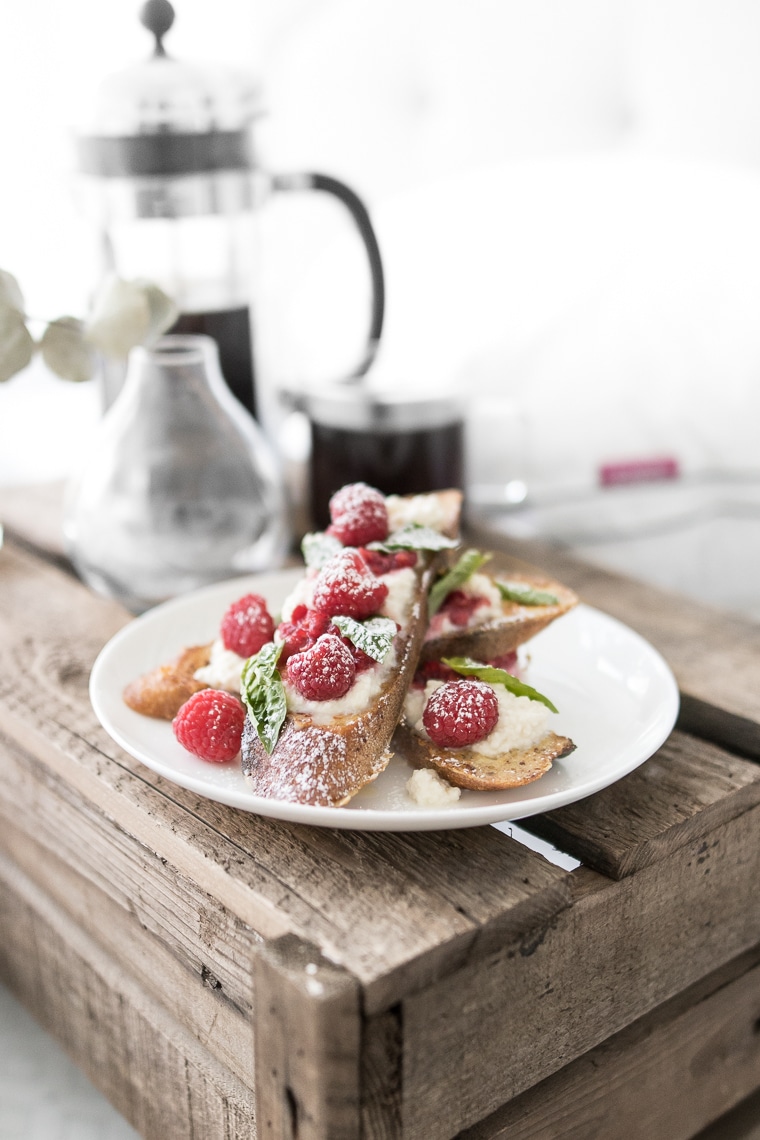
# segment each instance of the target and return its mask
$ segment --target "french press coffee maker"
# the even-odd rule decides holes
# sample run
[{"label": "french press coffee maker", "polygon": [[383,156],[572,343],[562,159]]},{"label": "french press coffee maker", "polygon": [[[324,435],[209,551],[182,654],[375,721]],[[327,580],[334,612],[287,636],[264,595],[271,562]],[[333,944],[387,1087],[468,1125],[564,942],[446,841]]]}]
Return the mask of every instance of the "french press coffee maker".
[{"label": "french press coffee maker", "polygon": [[[338,179],[321,173],[270,174],[257,162],[252,127],[261,110],[258,89],[240,77],[176,60],[167,53],[163,42],[175,19],[169,0],[149,0],[140,11],[140,20],[155,39],[151,57],[106,79],[93,103],[90,119],[76,139],[84,207],[97,226],[104,275],[113,272],[126,279],[145,278],[160,286],[175,302],[181,314],[171,333],[207,334],[217,342],[222,374],[235,396],[254,415],[257,411],[255,354],[256,320],[251,308],[256,213],[273,192],[313,190],[333,195],[346,207],[359,231],[369,263],[372,294],[366,349],[352,375],[361,376],[371,364],[381,334],[384,305],[383,271],[378,245],[366,207],[356,193]],[[106,377],[105,403],[110,405],[121,383]]]}]

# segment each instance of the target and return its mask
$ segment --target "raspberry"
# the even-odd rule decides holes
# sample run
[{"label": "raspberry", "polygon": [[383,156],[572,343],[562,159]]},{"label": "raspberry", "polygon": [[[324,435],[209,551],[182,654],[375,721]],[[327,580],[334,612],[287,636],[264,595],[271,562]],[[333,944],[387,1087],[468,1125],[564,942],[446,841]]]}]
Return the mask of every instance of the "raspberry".
[{"label": "raspberry", "polygon": [[368,617],[379,610],[388,593],[388,586],[373,575],[359,553],[354,550],[345,550],[337,554],[322,568],[315,582],[313,593],[313,604],[316,609],[329,616],[345,615],[360,619]]},{"label": "raspberry", "polygon": [[268,611],[265,599],[259,595],[251,593],[246,595],[229,606],[222,619],[220,631],[224,647],[246,658],[257,653],[263,645],[272,640],[274,631],[274,622]]},{"label": "raspberry", "polygon": [[306,700],[322,701],[341,698],[353,685],[356,672],[353,656],[340,638],[324,633],[309,650],[292,655],[287,664],[287,679]]},{"label": "raspberry", "polygon": [[309,649],[321,635],[331,630],[339,631],[332,625],[328,616],[314,609],[309,609],[303,604],[294,608],[289,621],[281,622],[277,629],[278,639],[283,645],[279,660],[280,665],[284,665],[291,656]]},{"label": "raspberry", "polygon": [[498,721],[499,711],[498,701],[494,690],[484,682],[472,679],[462,679],[448,682],[437,688],[428,701],[423,714],[423,724],[431,740],[440,746],[456,748],[470,745],[484,739],[493,729]]},{"label": "raspberry", "polygon": [[517,652],[514,650],[503,655],[495,657],[489,660],[488,664],[493,667],[502,669],[514,676],[517,668],[518,660]]},{"label": "raspberry", "polygon": [[457,680],[460,675],[455,672],[452,668],[446,665],[441,660],[432,660],[422,663],[415,674],[414,681],[415,685],[424,687],[428,680],[440,680],[444,681]]},{"label": "raspberry", "polygon": [[364,483],[354,483],[343,487],[331,497],[329,505],[331,524],[328,528],[328,533],[338,538],[345,546],[361,546],[373,541],[382,541],[387,537],[389,530],[388,516],[384,496],[377,490]]},{"label": "raspberry", "polygon": [[474,612],[480,607],[488,603],[488,598],[470,595],[460,590],[454,590],[449,593],[441,608],[453,625],[465,628],[469,623]]},{"label": "raspberry", "polygon": [[[376,665],[377,661],[368,654],[351,642],[349,638],[345,637],[341,637],[340,639],[350,652],[354,661],[356,673],[359,674]],[[337,627],[331,626],[334,632],[339,634]]]},{"label": "raspberry", "polygon": [[180,708],[172,723],[175,737],[185,749],[201,759],[215,763],[223,763],[235,759],[239,751],[246,713],[242,702],[230,693],[214,689],[203,689],[190,697]]},{"label": "raspberry", "polygon": [[416,566],[418,558],[417,552],[408,550],[403,550],[387,553],[360,548],[360,553],[372,572],[377,576],[399,569]]}]

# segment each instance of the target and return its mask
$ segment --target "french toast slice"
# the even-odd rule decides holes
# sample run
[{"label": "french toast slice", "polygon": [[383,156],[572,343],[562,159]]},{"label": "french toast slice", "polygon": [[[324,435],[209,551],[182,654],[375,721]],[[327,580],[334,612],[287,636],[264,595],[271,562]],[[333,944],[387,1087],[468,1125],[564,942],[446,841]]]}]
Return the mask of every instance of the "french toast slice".
[{"label": "french toast slice", "polygon": [[474,611],[474,623],[458,627],[439,620],[446,615],[442,610],[432,618],[420,654],[420,661],[432,661],[447,657],[468,656],[479,661],[489,661],[512,652],[578,604],[578,596],[570,588],[538,571],[522,569],[514,572],[480,574],[493,586],[515,587],[533,596],[547,595],[556,600],[548,603],[528,604],[502,597],[500,601],[500,613],[489,616],[485,622],[478,622],[478,611]]},{"label": "french toast slice", "polygon": [[375,779],[386,767],[391,757],[389,745],[401,713],[406,692],[416,667],[426,621],[425,600],[431,576],[427,573],[422,576],[414,604],[419,614],[407,635],[398,634],[396,639],[397,667],[368,707],[352,715],[340,715],[325,724],[306,713],[289,712],[274,750],[269,754],[259,738],[250,716],[246,718],[241,747],[242,769],[256,795],[321,806],[343,806],[364,786]]},{"label": "french toast slice", "polygon": [[211,644],[186,647],[171,661],[161,665],[135,679],[126,686],[123,692],[124,702],[133,710],[143,715],[159,719],[172,720],[181,707],[193,694],[207,686],[195,678],[196,671],[209,663],[211,652]]},{"label": "french toast slice", "polygon": [[[467,619],[468,605],[484,595],[474,610],[474,624],[455,626],[456,612],[439,609],[429,625],[420,655],[419,668],[391,745],[414,767],[431,769],[457,788],[494,792],[519,787],[545,775],[555,761],[570,754],[576,747],[573,741],[548,729],[548,710],[556,712],[551,702],[515,676],[516,650],[579,603],[577,595],[565,585],[533,568],[521,566],[519,570],[483,575],[479,567],[492,556],[471,550],[460,557],[462,585],[468,590],[456,602]],[[453,683],[464,676],[475,677],[501,695],[497,723],[479,744],[453,747],[430,740],[422,715],[436,685]],[[438,603],[452,580],[451,572],[437,581]],[[527,736],[523,721],[528,707],[539,711],[528,715],[533,724]],[[522,697],[522,713],[512,701],[515,696]],[[463,573],[475,568],[465,579]]]},{"label": "french toast slice", "polygon": [[[414,583],[407,599],[405,618],[393,640],[393,667],[380,686],[360,708],[335,715],[311,706],[305,713],[290,703],[274,747],[266,748],[250,713],[245,722],[241,749],[242,771],[256,795],[318,806],[342,806],[384,770],[391,757],[389,745],[402,711],[406,692],[414,674],[427,625],[427,597],[439,565],[441,553],[419,551],[416,566],[403,572],[414,575]],[[460,491],[450,490],[396,501],[388,511],[393,530],[415,523],[415,514],[423,526],[435,517],[438,532],[451,540],[457,537],[462,497]]]}]

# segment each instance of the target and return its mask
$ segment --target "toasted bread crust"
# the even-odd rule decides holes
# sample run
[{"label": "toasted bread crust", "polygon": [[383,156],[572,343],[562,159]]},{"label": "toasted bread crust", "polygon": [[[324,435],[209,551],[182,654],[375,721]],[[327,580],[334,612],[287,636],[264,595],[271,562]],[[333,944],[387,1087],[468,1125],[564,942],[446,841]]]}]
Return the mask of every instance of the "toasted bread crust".
[{"label": "toasted bread crust", "polygon": [[414,604],[415,614],[407,636],[398,640],[399,665],[369,709],[360,714],[338,717],[328,725],[317,724],[306,714],[288,713],[278,742],[271,755],[266,752],[249,717],[245,724],[241,749],[243,771],[256,795],[318,806],[343,806],[364,786],[376,778],[392,758],[388,746],[401,713],[406,692],[416,666],[427,620],[427,594],[435,572],[432,565],[421,574]]},{"label": "toasted bread crust", "polygon": [[209,644],[185,648],[173,661],[159,666],[129,683],[124,690],[123,699],[130,708],[143,715],[160,719],[172,720],[180,708],[192,694],[208,686],[194,679],[194,672],[209,663],[211,648]]},{"label": "toasted bread crust", "polygon": [[470,749],[445,749],[422,737],[403,720],[397,728],[393,738],[393,747],[415,766],[432,768],[450,783],[461,788],[475,790],[504,790],[520,786],[536,780],[548,772],[554,761],[573,752],[576,746],[570,739],[550,732],[537,745],[525,750],[513,749],[495,758],[485,756]]},{"label": "toasted bread crust", "polygon": [[449,489],[435,493],[443,509],[444,521],[441,527],[441,532],[449,538],[458,538],[463,497],[462,492],[456,489]]},{"label": "toasted bread crust", "polygon": [[425,640],[420,655],[420,662],[454,656],[467,656],[480,661],[487,661],[516,649],[578,604],[578,596],[569,588],[554,580],[539,574],[529,574],[522,571],[518,573],[500,575],[505,581],[518,582],[534,589],[549,592],[558,598],[558,604],[546,606],[529,606],[507,601],[503,602],[503,616],[482,626],[449,631]]}]

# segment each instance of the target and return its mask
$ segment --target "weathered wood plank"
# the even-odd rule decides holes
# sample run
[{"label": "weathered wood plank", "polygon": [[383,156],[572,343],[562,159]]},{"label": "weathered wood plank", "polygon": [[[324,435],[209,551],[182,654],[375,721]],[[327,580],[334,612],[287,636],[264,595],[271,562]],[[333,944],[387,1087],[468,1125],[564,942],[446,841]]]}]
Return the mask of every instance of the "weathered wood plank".
[{"label": "weathered wood plank", "polygon": [[691,1140],[760,1140],[760,1089],[743,1102],[695,1136]]},{"label": "weathered wood plank", "polygon": [[[228,980],[214,961],[214,947],[220,943],[220,930],[209,922],[210,912],[201,910],[198,917],[210,945],[185,946],[186,935],[181,917],[164,928],[145,916],[144,890],[135,890],[127,908],[70,868],[54,851],[39,844],[5,820],[0,831],[0,852],[6,853],[18,869],[47,894],[48,898],[109,955],[114,967],[132,975],[151,1000],[170,1005],[173,1017],[224,1065],[244,1083],[251,1084],[254,1070],[251,995],[254,944],[249,945],[245,993],[230,1001]],[[236,1005],[243,997],[245,1009]],[[220,981],[213,969],[225,980]]]},{"label": "weathered wood plank", "polygon": [[405,1140],[424,1140],[431,1120],[445,1121],[444,1140],[560,1068],[727,961],[760,942],[760,917],[755,884],[760,868],[760,807],[716,828],[706,845],[700,840],[616,883],[582,867],[571,874],[580,887],[578,897],[531,946],[510,947],[404,1001],[403,1119]]},{"label": "weathered wood plank", "polygon": [[[506,930],[528,930],[570,902],[565,873],[490,827],[459,833],[385,837],[284,824],[231,809],[175,786],[125,755],[96,723],[86,691],[89,668],[111,626],[124,617],[74,581],[12,547],[4,552],[3,564],[10,571],[0,591],[0,731],[68,786],[71,791],[188,878],[265,939],[291,931],[352,971],[364,985],[368,1012],[385,1008],[405,993],[488,949]],[[29,615],[26,630],[19,630],[17,613]]]},{"label": "weathered wood plank", "polygon": [[[0,844],[61,906],[78,906],[80,920],[97,939],[100,924],[105,938],[112,932],[101,920],[100,907],[110,908],[112,924],[120,922],[119,915],[134,923],[151,938],[156,947],[164,946],[175,962],[181,962],[190,977],[213,977],[217,991],[231,1007],[247,1016],[250,1012],[250,984],[252,949],[261,938],[192,881],[76,795],[62,779],[0,738],[0,764],[4,788],[0,803]],[[76,891],[63,884],[69,871],[77,878]],[[89,885],[92,909],[82,902]]]},{"label": "weathered wood plank", "polygon": [[36,549],[42,554],[56,560],[64,560],[62,520],[63,522],[64,483],[51,483],[28,486],[0,486],[0,514],[7,537],[13,538]]},{"label": "weathered wood plank", "polygon": [[757,1019],[760,1014],[760,954],[757,950],[713,974],[517,1098],[485,1120],[460,1134],[458,1140],[587,1140],[689,1140],[708,1123],[716,1120],[760,1085],[760,1035],[757,1031]]},{"label": "weathered wood plank", "polygon": [[0,855],[0,977],[120,1111],[147,1140],[245,1140],[256,1136],[252,1093],[178,1025],[166,1008],[153,1000],[54,904],[9,862]]},{"label": "weathered wood plank", "polygon": [[361,1140],[395,1140],[402,1135],[402,1117],[403,1027],[401,1006],[397,1005],[384,1013],[364,1019],[361,1059],[360,1080]]},{"label": "weathered wood plank", "polygon": [[523,821],[524,828],[546,839],[590,867],[618,879],[671,854],[677,848],[708,837],[716,827],[760,803],[760,767],[695,738],[676,732],[649,761],[619,782],[578,803]]},{"label": "weathered wood plank", "polygon": [[614,616],[634,628],[660,651],[675,673],[683,698],[681,727],[750,757],[760,758],[760,625],[723,611],[593,565],[550,543],[518,540],[494,535],[483,528],[470,527],[468,537],[476,545],[500,551],[493,564],[500,567],[536,565],[576,590],[581,600]]},{"label": "weathered wood plank", "polygon": [[264,945],[257,954],[254,969],[254,996],[257,1012],[255,1031],[257,1113],[260,1137],[269,1140],[358,1140],[360,1127],[359,1104],[359,1061],[361,1034],[360,991],[355,979],[322,956],[318,948],[289,934]]}]

